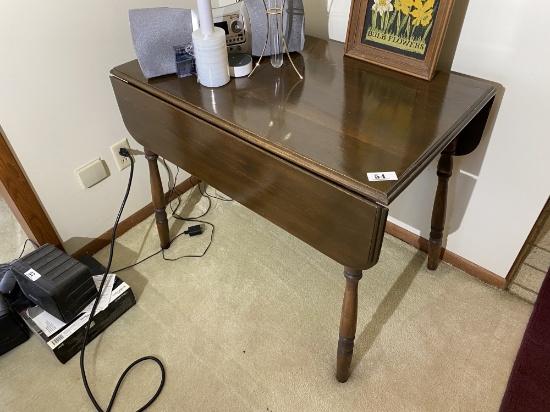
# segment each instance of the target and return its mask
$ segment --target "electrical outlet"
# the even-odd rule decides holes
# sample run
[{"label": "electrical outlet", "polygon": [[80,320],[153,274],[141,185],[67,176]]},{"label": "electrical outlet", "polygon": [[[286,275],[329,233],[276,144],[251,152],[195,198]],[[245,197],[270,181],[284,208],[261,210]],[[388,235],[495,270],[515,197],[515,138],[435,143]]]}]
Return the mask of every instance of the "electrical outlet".
[{"label": "electrical outlet", "polygon": [[114,157],[117,166],[120,171],[129,166],[130,166],[130,159],[119,154],[119,149],[124,148],[131,150],[127,139],[123,139],[110,147]]}]

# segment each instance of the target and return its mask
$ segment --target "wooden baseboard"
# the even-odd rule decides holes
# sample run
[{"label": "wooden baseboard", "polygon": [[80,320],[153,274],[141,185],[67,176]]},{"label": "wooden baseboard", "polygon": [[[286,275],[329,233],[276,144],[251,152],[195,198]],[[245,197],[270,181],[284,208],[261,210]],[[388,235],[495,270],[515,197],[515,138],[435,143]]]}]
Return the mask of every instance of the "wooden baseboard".
[{"label": "wooden baseboard", "polygon": [[[476,264],[454,253],[442,248],[441,259],[474,277],[488,284],[501,289],[506,287],[506,279],[499,276]],[[397,225],[388,221],[386,224],[386,232],[391,235],[427,253],[429,241]],[[152,203],[150,203],[127,218],[119,223],[117,230],[117,238],[153,214],[154,210]],[[94,254],[109,244],[111,240],[112,232],[113,231],[109,230],[104,233],[71,255],[77,257],[85,253]],[[199,181],[191,176],[183,182],[176,186],[178,193],[184,193],[196,185]],[[168,201],[169,192],[165,194],[166,201]],[[170,200],[178,196],[175,193]]]},{"label": "wooden baseboard", "polygon": [[[117,229],[116,236],[117,238],[125,233],[139,223],[151,216],[154,212],[154,208],[152,203],[150,203],[119,223]],[[85,253],[94,254],[106,246],[110,244],[112,235],[112,229],[110,229],[72,254],[73,257],[78,257]],[[170,201],[189,190],[198,183],[198,179],[194,178],[191,175],[188,179],[177,185]],[[169,193],[165,193],[165,201],[168,202]]]},{"label": "wooden baseboard", "polygon": [[[440,258],[444,261],[489,285],[502,289],[506,287],[506,279],[501,277],[474,263],[454,253],[442,248]],[[395,224],[388,221],[386,224],[386,232],[391,235],[413,246],[414,247],[427,253],[428,249],[428,240],[421,237]]]}]

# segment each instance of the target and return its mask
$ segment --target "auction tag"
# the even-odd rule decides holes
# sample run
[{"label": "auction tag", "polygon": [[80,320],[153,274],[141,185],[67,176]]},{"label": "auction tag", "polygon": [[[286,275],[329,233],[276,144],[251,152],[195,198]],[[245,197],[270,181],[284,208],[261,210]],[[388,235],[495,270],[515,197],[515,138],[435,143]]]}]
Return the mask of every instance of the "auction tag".
[{"label": "auction tag", "polygon": [[26,276],[27,276],[30,280],[35,281],[41,277],[41,276],[38,272],[31,268],[23,274]]},{"label": "auction tag", "polygon": [[368,176],[369,181],[381,181],[398,180],[397,176],[395,172],[375,172],[373,173],[367,173],[367,178]]}]

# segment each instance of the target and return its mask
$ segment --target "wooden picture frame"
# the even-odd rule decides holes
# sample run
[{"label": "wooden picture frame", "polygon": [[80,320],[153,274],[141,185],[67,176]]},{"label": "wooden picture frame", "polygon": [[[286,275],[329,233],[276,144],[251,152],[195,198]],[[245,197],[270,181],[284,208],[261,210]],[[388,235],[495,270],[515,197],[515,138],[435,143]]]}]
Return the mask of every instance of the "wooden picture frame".
[{"label": "wooden picture frame", "polygon": [[429,81],[433,76],[453,6],[455,0],[352,0],[345,46],[345,55],[415,76]]}]

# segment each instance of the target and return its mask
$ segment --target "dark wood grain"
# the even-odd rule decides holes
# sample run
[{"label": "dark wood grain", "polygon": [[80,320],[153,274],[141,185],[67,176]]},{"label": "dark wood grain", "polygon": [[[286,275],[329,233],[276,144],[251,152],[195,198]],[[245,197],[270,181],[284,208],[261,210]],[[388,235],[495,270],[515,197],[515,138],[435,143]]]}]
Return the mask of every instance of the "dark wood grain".
[{"label": "dark wood grain", "polygon": [[[267,60],[250,78],[238,78],[219,88],[204,88],[192,77],[180,79],[173,75],[147,80],[143,76],[136,60],[112,69],[111,81],[124,122],[131,135],[146,148],[151,170],[151,182],[162,245],[167,242],[167,225],[164,218],[164,204],[158,196],[158,170],[155,156],[161,155],[345,266],[346,285],[342,310],[337,360],[337,379],[342,382],[348,380],[353,351],[358,305],[357,286],[363,270],[374,266],[379,257],[389,205],[435,157],[453,142],[466,154],[479,144],[495,92],[493,85],[460,75],[439,73],[429,82],[343,56],[343,44],[308,38],[304,50],[294,56],[294,62],[305,79],[300,81],[287,61],[282,69],[273,69]],[[435,220],[439,229],[445,223],[446,180],[440,186]],[[397,181],[368,181],[367,172],[390,172],[397,173]],[[440,171],[447,174],[452,154],[449,150],[443,156],[445,165],[441,164]]]},{"label": "dark wood grain", "polygon": [[346,282],[341,314],[337,355],[337,368],[336,377],[339,382],[346,382],[350,375],[350,367],[353,354],[355,335],[356,331],[358,304],[358,283],[362,276],[361,270],[356,270],[349,268],[344,268],[344,275]]},{"label": "dark wood grain", "polygon": [[146,148],[145,149],[145,157],[148,162],[150,178],[150,184],[152,200],[157,228],[159,234],[160,246],[164,249],[168,248],[170,244],[168,222],[166,210],[166,203],[157,162],[158,158],[157,154]]},{"label": "dark wood grain", "polygon": [[440,259],[447,206],[448,184],[449,180],[452,175],[453,163],[453,158],[457,145],[457,140],[455,139],[448,145],[442,153],[438,162],[437,169],[438,183],[436,191],[432,213],[431,226],[428,251],[428,262],[427,267],[431,270],[437,269]]},{"label": "dark wood grain", "polygon": [[[113,77],[112,82],[124,122],[131,135],[151,152],[158,154],[221,191],[343,265],[359,269],[366,269],[377,263],[388,209],[298,167],[199,119],[140,90]],[[157,200],[155,209],[163,209]]]},{"label": "dark wood grain", "polygon": [[[456,74],[439,73],[429,82],[343,56],[343,44],[307,37],[305,51],[294,55],[294,62],[305,77],[301,82],[287,61],[281,70],[273,69],[267,60],[250,78],[233,79],[225,86],[213,89],[201,86],[193,77],[180,79],[173,75],[146,80],[143,76],[136,60],[112,69],[113,74],[135,86],[181,109],[271,153],[381,204],[389,205],[410,183],[462,130],[495,95],[493,85]],[[366,172],[395,171],[399,180],[387,182],[368,182]],[[460,139],[478,139],[482,136],[469,133]]]},{"label": "dark wood grain", "polygon": [[39,245],[49,243],[63,250],[61,242],[56,232],[40,202],[37,196],[34,192],[23,171],[10,148],[4,135],[0,127],[0,194],[4,199],[28,237]]}]

